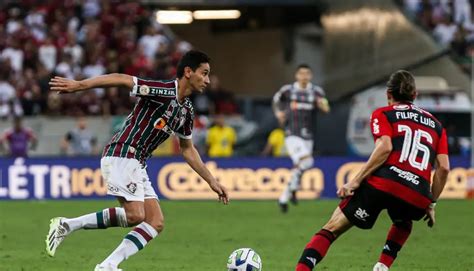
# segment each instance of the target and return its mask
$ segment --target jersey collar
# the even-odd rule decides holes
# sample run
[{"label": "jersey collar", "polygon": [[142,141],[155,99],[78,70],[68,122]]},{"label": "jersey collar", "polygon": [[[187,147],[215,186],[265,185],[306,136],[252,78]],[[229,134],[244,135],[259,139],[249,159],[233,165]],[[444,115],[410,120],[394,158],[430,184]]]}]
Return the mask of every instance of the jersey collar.
[{"label": "jersey collar", "polygon": [[294,82],[293,84],[293,88],[299,90],[311,90],[313,86],[313,85],[310,81],[307,85],[306,88],[301,88],[298,82]]}]

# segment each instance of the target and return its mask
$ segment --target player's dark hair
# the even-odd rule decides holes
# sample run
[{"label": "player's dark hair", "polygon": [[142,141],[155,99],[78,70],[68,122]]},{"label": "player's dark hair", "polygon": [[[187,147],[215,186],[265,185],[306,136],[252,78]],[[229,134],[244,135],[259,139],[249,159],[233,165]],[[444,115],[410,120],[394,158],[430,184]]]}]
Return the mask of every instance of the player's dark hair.
[{"label": "player's dark hair", "polygon": [[397,72],[393,73],[387,83],[388,90],[392,95],[395,100],[400,102],[405,101],[411,102],[414,100],[415,96],[416,89],[415,80],[413,76],[410,72],[403,70],[398,70]]},{"label": "player's dark hair", "polygon": [[308,64],[304,63],[303,63],[301,64],[300,64],[297,66],[296,71],[297,71],[303,68],[306,69],[312,70],[310,66]]},{"label": "player's dark hair", "polygon": [[184,71],[185,67],[189,67],[194,71],[203,63],[210,63],[211,58],[204,53],[200,51],[195,50],[191,50],[186,53],[181,59],[178,64],[177,69],[177,76],[178,78],[182,78],[184,74]]}]

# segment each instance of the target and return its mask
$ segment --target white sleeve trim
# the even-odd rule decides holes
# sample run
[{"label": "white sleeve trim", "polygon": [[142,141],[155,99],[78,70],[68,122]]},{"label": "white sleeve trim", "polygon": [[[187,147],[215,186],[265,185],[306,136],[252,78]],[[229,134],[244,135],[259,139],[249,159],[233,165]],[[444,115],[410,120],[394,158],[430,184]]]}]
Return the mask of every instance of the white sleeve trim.
[{"label": "white sleeve trim", "polygon": [[191,139],[192,138],[192,134],[191,134],[187,136],[184,135],[180,133],[175,132],[175,133],[179,138],[186,139]]},{"label": "white sleeve trim", "polygon": [[136,76],[131,77],[133,78],[134,85],[130,93],[130,96],[136,96],[138,91],[138,80]]}]

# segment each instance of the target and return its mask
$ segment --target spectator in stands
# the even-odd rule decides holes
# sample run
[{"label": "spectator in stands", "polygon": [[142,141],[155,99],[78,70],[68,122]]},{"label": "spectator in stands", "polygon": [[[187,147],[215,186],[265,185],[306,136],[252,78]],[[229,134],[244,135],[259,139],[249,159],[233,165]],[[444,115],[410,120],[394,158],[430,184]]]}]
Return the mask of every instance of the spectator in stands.
[{"label": "spectator in stands", "polygon": [[[0,115],[0,119],[4,119],[10,116],[15,115],[23,115],[23,110],[17,96],[15,88],[8,81],[8,70],[1,69],[4,67],[0,67]],[[1,63],[4,61],[0,61],[0,65]]]},{"label": "spectator in stands", "polygon": [[40,46],[39,50],[39,54],[38,56],[40,61],[48,71],[53,72],[57,63],[57,50],[54,44],[51,36],[48,36],[45,40],[45,42]]},{"label": "spectator in stands", "polygon": [[1,147],[5,149],[8,156],[13,158],[22,157],[27,157],[28,151],[30,149],[35,150],[37,143],[37,139],[33,131],[29,128],[22,125],[22,121],[21,117],[15,116],[13,119],[13,127],[6,130],[0,138],[0,143]]},{"label": "spectator in stands", "polygon": [[445,15],[437,26],[433,29],[433,34],[435,38],[441,45],[445,46],[449,46],[452,41],[453,41],[455,34],[457,31],[457,25],[453,23],[450,17],[446,15]]},{"label": "spectator in stands", "polygon": [[98,155],[97,141],[93,133],[87,126],[87,120],[83,117],[79,117],[77,120],[76,128],[68,132],[62,140],[60,145],[62,153],[68,155],[77,156]]},{"label": "spectator in stands", "polygon": [[284,130],[280,127],[276,128],[269,134],[266,145],[262,153],[263,156],[267,156],[271,155],[275,157],[287,156],[288,154],[286,150],[285,143],[285,134]]},{"label": "spectator in stands", "polygon": [[229,157],[233,155],[233,148],[237,140],[237,136],[235,130],[231,127],[225,124],[225,119],[224,115],[220,114],[215,116],[214,120],[214,124],[208,131],[206,142],[208,147],[208,156],[213,158],[220,157]]},{"label": "spectator in stands", "polygon": [[209,97],[214,101],[214,105],[215,111],[218,114],[231,115],[239,113],[237,103],[235,97],[233,93],[221,87],[219,78],[215,75],[211,75],[210,78],[209,93]]},{"label": "spectator in stands", "polygon": [[24,52],[21,50],[19,42],[14,38],[12,36],[8,41],[8,47],[3,50],[0,56],[3,59],[5,59],[9,60],[10,66],[16,73],[22,72],[23,68],[23,64]]}]

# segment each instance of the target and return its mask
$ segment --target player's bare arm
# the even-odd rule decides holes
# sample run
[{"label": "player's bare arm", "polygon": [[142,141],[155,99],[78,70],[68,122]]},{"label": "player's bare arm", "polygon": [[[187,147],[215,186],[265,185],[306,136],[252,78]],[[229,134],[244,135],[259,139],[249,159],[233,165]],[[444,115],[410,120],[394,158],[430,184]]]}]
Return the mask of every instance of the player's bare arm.
[{"label": "player's bare arm", "polygon": [[78,81],[66,78],[56,76],[50,80],[49,84],[52,91],[56,91],[59,93],[72,93],[89,89],[93,88],[104,87],[124,87],[130,89],[134,86],[133,77],[129,75],[116,73],[112,73]]},{"label": "player's bare arm", "polygon": [[342,198],[353,195],[354,191],[359,187],[363,180],[367,178],[371,174],[386,161],[392,150],[392,145],[390,136],[382,136],[376,140],[374,150],[366,163],[363,167],[354,178],[344,185],[337,191],[337,195]]},{"label": "player's bare arm", "polygon": [[198,152],[195,148],[193,144],[191,139],[184,139],[180,138],[180,144],[181,152],[186,162],[190,165],[192,169],[202,177],[209,185],[212,190],[217,193],[219,197],[219,201],[227,205],[229,201],[228,195],[226,190],[214,177],[209,171],[204,164]]},{"label": "player's bare arm", "polygon": [[[445,186],[450,168],[449,159],[448,155],[444,154],[438,154],[436,158],[436,168],[435,173],[433,177],[432,192],[433,200],[436,201],[439,197]],[[429,227],[433,227],[435,223],[435,203],[432,203],[426,211],[426,216],[423,220],[427,221]]]}]

